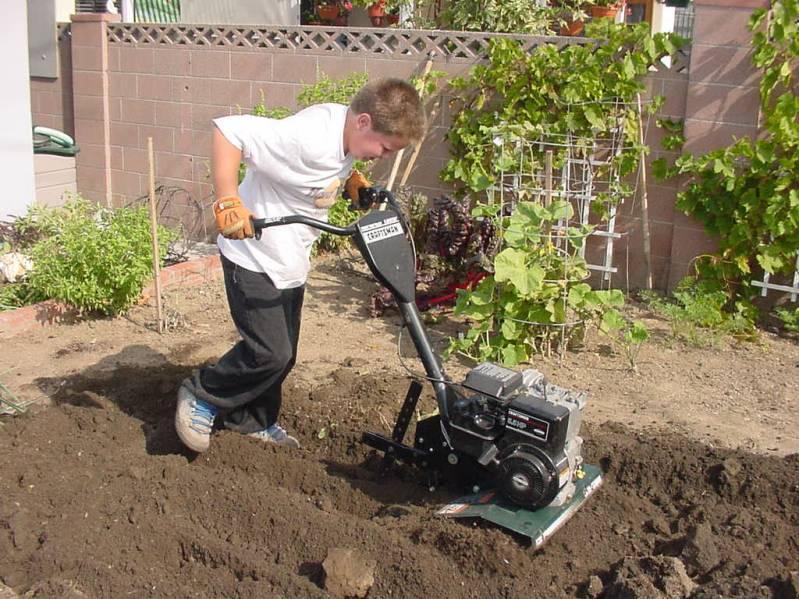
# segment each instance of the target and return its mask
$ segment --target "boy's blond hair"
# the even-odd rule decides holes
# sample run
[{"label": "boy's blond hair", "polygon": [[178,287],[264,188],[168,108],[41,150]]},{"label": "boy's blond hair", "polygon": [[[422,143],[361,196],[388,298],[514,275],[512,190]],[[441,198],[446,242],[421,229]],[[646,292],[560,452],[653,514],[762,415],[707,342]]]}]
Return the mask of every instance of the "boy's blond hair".
[{"label": "boy's blond hair", "polygon": [[350,108],[356,115],[364,113],[369,114],[372,120],[372,129],[376,132],[387,135],[399,137],[411,143],[420,140],[424,133],[426,125],[426,118],[423,104],[416,90],[411,84],[404,80],[396,78],[384,78],[366,84],[355,96],[350,103]]}]

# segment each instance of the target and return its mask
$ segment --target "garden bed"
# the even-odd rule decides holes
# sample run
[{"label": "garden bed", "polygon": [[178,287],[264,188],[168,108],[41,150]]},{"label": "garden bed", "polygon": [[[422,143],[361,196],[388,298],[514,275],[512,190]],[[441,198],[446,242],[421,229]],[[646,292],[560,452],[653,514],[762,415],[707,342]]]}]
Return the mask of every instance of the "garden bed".
[{"label": "garden bed", "polygon": [[[397,318],[370,319],[368,298],[376,286],[353,261],[332,257],[318,262],[307,292],[299,362],[285,389],[283,424],[301,438],[302,450],[276,450],[230,432],[216,434],[209,452],[196,457],[183,449],[172,428],[176,393],[180,380],[197,366],[222,354],[235,339],[220,281],[169,287],[166,302],[172,325],[163,336],[154,331],[154,307],[140,304],[126,317],[39,328],[6,339],[0,362],[0,380],[21,400],[35,402],[26,415],[0,419],[0,580],[20,593],[35,589],[44,596],[252,597],[326,597],[321,564],[332,547],[351,548],[375,561],[375,581],[367,597],[571,597],[580,596],[683,597],[690,588],[693,597],[769,597],[796,591],[799,566],[799,442],[795,433],[799,425],[799,346],[766,334],[759,344],[736,345],[725,341],[706,349],[683,346],[668,339],[666,325],[639,311],[653,335],[639,358],[640,376],[633,375],[600,337],[590,337],[584,349],[535,364],[557,384],[589,392],[584,431],[587,459],[606,470],[604,486],[543,550],[534,553],[525,541],[493,527],[439,519],[433,511],[458,493],[449,487],[431,490],[407,468],[381,478],[359,436],[365,429],[387,432],[408,384],[396,354]],[[437,345],[457,325],[445,317],[431,332]],[[402,344],[405,364],[418,371],[406,334]],[[468,366],[453,359],[447,367],[456,378]],[[423,412],[433,407],[428,395]]]}]

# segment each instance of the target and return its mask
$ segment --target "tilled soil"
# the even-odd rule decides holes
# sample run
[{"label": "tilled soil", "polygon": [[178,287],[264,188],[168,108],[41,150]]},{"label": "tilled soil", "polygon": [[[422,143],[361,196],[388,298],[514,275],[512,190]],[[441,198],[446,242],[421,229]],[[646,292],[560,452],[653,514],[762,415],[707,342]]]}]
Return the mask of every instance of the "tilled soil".
[{"label": "tilled soil", "polygon": [[[363,428],[380,428],[376,412],[352,405],[350,398],[368,396],[371,406],[394,405],[405,389],[403,380],[378,374],[356,377],[343,368],[333,382],[318,389],[290,388],[286,398],[295,414],[285,421],[305,443],[301,450],[276,449],[234,433],[218,432],[208,453],[196,457],[183,450],[173,431],[174,391],[181,369],[168,365],[143,369],[119,367],[112,378],[91,372],[69,378],[55,396],[57,406],[6,424],[0,438],[3,501],[0,513],[0,573],[5,584],[21,591],[38,589],[36,596],[56,596],[67,587],[91,597],[151,596],[168,597],[325,597],[320,565],[331,547],[350,547],[376,559],[376,580],[369,597],[571,597],[588,593],[592,575],[598,576],[607,596],[688,596],[663,594],[669,574],[648,572],[646,558],[678,557],[697,585],[694,597],[770,597],[788,590],[790,572],[799,569],[799,458],[761,457],[738,451],[713,449],[680,436],[655,436],[610,424],[586,427],[586,458],[604,468],[606,484],[544,550],[534,553],[526,542],[494,527],[445,520],[433,514],[435,507],[453,496],[454,489],[427,490],[407,468],[383,477],[358,439]],[[318,424],[342,409],[348,403],[348,417],[322,435]],[[314,412],[316,419],[299,417]]]},{"label": "tilled soil", "polygon": [[[409,384],[400,371],[370,357],[368,346],[355,359],[342,352],[327,376],[292,376],[285,389],[283,424],[302,440],[300,450],[279,449],[228,431],[216,432],[209,452],[196,456],[182,447],[173,429],[175,396],[180,380],[203,359],[189,358],[214,327],[195,314],[193,332],[184,334],[171,351],[156,348],[154,333],[133,334],[130,323],[115,323],[116,339],[106,335],[107,323],[77,326],[28,339],[30,351],[49,355],[50,366],[30,383],[48,396],[51,404],[2,421],[0,445],[0,580],[19,594],[36,597],[328,597],[321,564],[333,547],[354,549],[376,565],[369,598],[635,597],[639,598],[796,597],[799,580],[799,455],[771,455],[721,447],[695,435],[670,432],[638,420],[634,427],[624,424],[626,418],[588,418],[583,427],[586,461],[603,467],[605,483],[579,513],[538,552],[524,539],[488,524],[442,519],[434,511],[464,490],[443,486],[430,491],[419,472],[404,466],[382,475],[375,454],[359,442],[363,430],[387,431]],[[63,368],[58,363],[82,356],[80,367]],[[197,302],[202,314],[220,298]],[[25,345],[19,340],[6,346],[19,352]],[[231,341],[229,324],[221,342]],[[617,372],[602,382],[610,388]],[[311,317],[305,331],[317,325]]]}]

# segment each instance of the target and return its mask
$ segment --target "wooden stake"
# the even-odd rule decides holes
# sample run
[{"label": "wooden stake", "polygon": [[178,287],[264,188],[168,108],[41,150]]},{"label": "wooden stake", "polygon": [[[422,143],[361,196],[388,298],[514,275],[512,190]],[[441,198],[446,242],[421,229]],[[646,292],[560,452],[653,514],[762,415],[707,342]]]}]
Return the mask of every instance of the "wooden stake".
[{"label": "wooden stake", "polygon": [[[399,186],[404,187],[409,177],[413,167],[420,153],[421,147],[427,132],[425,130],[425,135],[415,144],[413,153],[407,163],[401,179]],[[436,113],[434,107],[430,113],[428,121],[433,119]]]},{"label": "wooden stake", "polygon": [[156,296],[156,304],[159,333],[163,333],[164,327],[164,322],[161,295],[160,268],[159,245],[158,241],[157,220],[157,216],[155,194],[155,184],[153,146],[152,137],[148,137],[149,186],[149,198],[151,229],[153,264],[154,283]]},{"label": "wooden stake", "polygon": [[[394,161],[388,182],[386,186],[387,190],[391,191],[397,175],[405,152],[405,147],[397,153]],[[434,54],[436,53],[431,51],[428,55],[421,77],[423,87],[419,94],[423,98],[424,90],[424,85],[429,74],[432,68]],[[418,155],[418,149],[421,144],[421,139],[416,144],[414,154],[411,158],[411,166],[415,161],[415,155]],[[407,180],[408,169],[407,167],[401,185]]]},{"label": "wooden stake", "polygon": [[643,248],[645,261],[646,275],[646,288],[650,290],[653,288],[653,278],[651,258],[651,243],[648,210],[648,200],[646,170],[646,154],[644,146],[644,140],[641,93],[637,94],[638,113],[639,141],[641,146],[640,165],[640,176],[642,192],[641,195],[641,212],[642,226]]}]

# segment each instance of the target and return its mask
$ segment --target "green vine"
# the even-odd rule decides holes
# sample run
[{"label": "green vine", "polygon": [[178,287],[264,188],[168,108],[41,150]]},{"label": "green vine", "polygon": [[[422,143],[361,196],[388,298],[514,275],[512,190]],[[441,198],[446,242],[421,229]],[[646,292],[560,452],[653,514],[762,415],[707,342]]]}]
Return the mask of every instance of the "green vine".
[{"label": "green vine", "polygon": [[769,9],[754,11],[749,24],[753,33],[753,64],[762,71],[760,94],[762,132],[757,139],[743,138],[729,146],[701,156],[682,155],[670,169],[661,161],[659,165],[662,175],[687,175],[687,188],[678,195],[677,207],[699,221],[718,240],[719,254],[714,260],[702,262],[701,274],[716,281],[719,288],[725,290],[731,305],[741,301],[746,305],[757,291],[749,282],[758,273],[787,274],[794,270],[799,241],[799,101],[796,93],[799,46],[797,24],[799,5],[796,0],[775,0]]},{"label": "green vine", "polygon": [[[595,179],[610,183],[598,191],[594,209],[625,197],[630,191],[622,179],[636,171],[643,148],[639,145],[638,95],[644,91],[643,78],[657,60],[678,50],[679,38],[668,35],[651,36],[646,27],[618,26],[604,19],[590,25],[587,34],[596,38],[585,44],[565,47],[543,46],[528,54],[513,40],[498,40],[491,44],[487,63],[474,67],[469,75],[452,83],[461,98],[449,135],[453,156],[441,175],[465,194],[480,194],[500,183],[500,173],[540,176],[552,159],[552,172],[558,172],[568,156],[560,147],[585,148],[584,155],[571,156],[595,163]],[[516,192],[513,210],[490,203],[478,205],[472,214],[493,219],[502,235],[503,250],[494,257],[493,272],[471,291],[460,291],[455,311],[470,321],[469,331],[451,341],[449,352],[461,353],[477,360],[495,360],[511,366],[582,341],[589,326],[596,326],[624,351],[630,367],[634,369],[640,347],[647,337],[643,324],[627,322],[619,311],[625,300],[620,290],[593,290],[587,282],[589,268],[580,254],[592,226],[572,226],[573,207],[569,201],[558,197],[543,197],[540,190],[524,189]],[[618,133],[624,131],[617,152],[598,160],[596,141]],[[538,149],[537,140],[548,142],[549,153]],[[657,100],[648,105],[649,111],[658,108]]]},{"label": "green vine", "polygon": [[[495,40],[490,44],[487,63],[475,66],[467,77],[453,79],[452,86],[459,96],[452,125],[448,135],[452,156],[442,173],[442,178],[466,191],[480,192],[497,183],[497,175],[513,163],[493,141],[499,136],[504,139],[565,139],[567,134],[577,147],[589,147],[593,139],[616,129],[623,120],[625,137],[621,153],[614,158],[612,166],[622,178],[636,170],[641,153],[638,138],[638,118],[634,105],[638,94],[644,92],[643,78],[654,63],[664,56],[673,54],[681,43],[679,38],[670,34],[650,35],[646,26],[619,26],[604,18],[588,24],[587,35],[595,39],[585,44],[572,44],[562,49],[546,44],[529,54],[514,40]],[[646,105],[649,110],[657,109],[659,99]],[[611,190],[622,194],[630,190]]]},{"label": "green vine", "polygon": [[451,340],[448,353],[458,352],[478,361],[489,360],[498,361],[510,366],[527,361],[535,354],[548,355],[554,350],[582,340],[588,326],[601,320],[608,323],[607,329],[616,328],[614,323],[620,320],[607,317],[608,312],[614,312],[624,304],[623,294],[617,290],[593,290],[585,281],[589,273],[586,262],[577,253],[591,231],[590,227],[567,227],[563,234],[565,244],[556,245],[548,232],[558,221],[570,219],[573,209],[568,201],[555,201],[549,207],[533,202],[520,202],[511,216],[501,216],[496,205],[480,205],[473,211],[474,215],[495,219],[502,234],[504,248],[494,259],[494,274],[485,278],[471,291],[459,291],[454,313],[467,317],[473,323],[465,334]]}]

